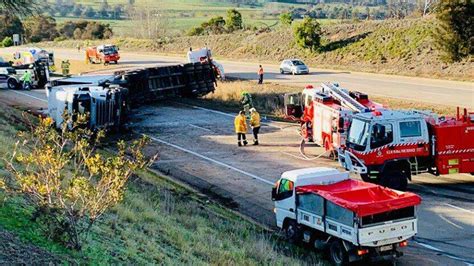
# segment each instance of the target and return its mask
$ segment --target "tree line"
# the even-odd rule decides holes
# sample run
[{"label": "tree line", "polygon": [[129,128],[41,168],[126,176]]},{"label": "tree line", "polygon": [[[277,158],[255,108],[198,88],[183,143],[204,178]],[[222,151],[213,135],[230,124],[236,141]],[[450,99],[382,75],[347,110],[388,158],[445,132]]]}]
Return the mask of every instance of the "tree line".
[{"label": "tree line", "polygon": [[12,36],[14,34],[21,34],[26,42],[34,42],[58,40],[69,39],[89,40],[90,39],[107,39],[113,37],[113,31],[109,24],[93,21],[68,21],[58,25],[53,17],[46,15],[33,15],[22,19],[8,12],[0,13],[0,20],[4,22],[0,24],[0,40],[2,40],[2,46],[9,46],[13,45]]},{"label": "tree line", "polygon": [[109,5],[106,0],[101,1],[99,6],[96,9],[92,6],[84,5],[73,2],[75,1],[70,1],[56,0],[55,4],[50,6],[45,9],[45,12],[51,16],[69,17],[75,17],[103,19],[120,19],[126,17],[126,10],[130,8],[131,5],[133,5],[134,1],[132,1],[132,4],[128,3],[127,5],[121,4]]}]

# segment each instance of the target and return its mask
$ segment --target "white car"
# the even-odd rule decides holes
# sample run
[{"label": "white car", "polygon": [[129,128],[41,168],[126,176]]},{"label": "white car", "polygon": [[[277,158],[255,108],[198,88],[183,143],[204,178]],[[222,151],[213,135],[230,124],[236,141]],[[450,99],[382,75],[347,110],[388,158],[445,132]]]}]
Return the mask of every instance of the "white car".
[{"label": "white car", "polygon": [[283,60],[281,64],[280,65],[280,73],[282,74],[289,73],[294,75],[299,74],[307,74],[309,73],[309,69],[303,61],[298,59],[290,59],[286,60]]}]

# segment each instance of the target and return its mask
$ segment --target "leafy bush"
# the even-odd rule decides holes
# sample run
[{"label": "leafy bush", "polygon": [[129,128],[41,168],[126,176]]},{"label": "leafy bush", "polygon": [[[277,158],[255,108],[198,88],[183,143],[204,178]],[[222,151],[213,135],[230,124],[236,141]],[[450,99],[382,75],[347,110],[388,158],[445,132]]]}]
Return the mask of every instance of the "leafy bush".
[{"label": "leafy bush", "polygon": [[4,13],[0,13],[0,21],[3,23],[0,23],[0,39],[2,39],[6,37],[10,37],[14,34],[20,34],[24,33],[24,30],[23,25],[20,19],[15,15],[8,13],[10,12],[6,12]]},{"label": "leafy bush", "polygon": [[101,22],[81,20],[79,21],[68,21],[59,26],[59,33],[69,39],[108,39],[113,36],[113,32],[109,24],[99,23]]},{"label": "leafy bush", "polygon": [[6,160],[6,169],[12,174],[1,178],[0,186],[12,193],[22,195],[29,204],[35,208],[32,220],[39,220],[47,237],[62,243],[68,247],[77,250],[81,249],[82,238],[91,228],[94,223],[108,210],[122,200],[128,179],[135,170],[145,167],[148,163],[141,151],[148,141],[145,137],[134,142],[128,148],[124,141],[117,142],[118,151],[113,155],[108,156],[98,152],[96,147],[104,136],[104,131],[93,132],[87,128],[87,115],[76,114],[76,123],[69,117],[65,116],[63,125],[60,131],[56,130],[54,122],[51,118],[40,119],[38,126],[32,128],[30,133],[20,133],[20,138],[11,154]]},{"label": "leafy bush", "polygon": [[294,32],[294,37],[296,42],[300,47],[304,48],[308,48],[313,52],[317,50],[320,46],[321,34],[322,34],[320,25],[317,20],[312,18],[306,17],[300,24],[295,27]]},{"label": "leafy bush", "polygon": [[440,1],[437,7],[437,12],[436,17],[440,23],[434,35],[437,45],[444,53],[443,59],[448,62],[457,61],[470,54],[474,54],[474,2],[462,0],[448,0],[444,1]]},{"label": "leafy bush", "polygon": [[243,24],[242,16],[240,12],[239,12],[235,9],[231,9],[227,11],[227,17],[225,23],[227,27],[227,28],[230,32],[241,29],[243,28],[242,24]]},{"label": "leafy bush", "polygon": [[188,33],[189,36],[196,36],[203,35],[205,31],[203,27],[202,26],[199,26],[195,27],[191,28],[191,29]]},{"label": "leafy bush", "polygon": [[1,43],[3,47],[9,47],[13,45],[13,40],[12,38],[7,36],[8,37],[5,37],[2,41],[2,43]]},{"label": "leafy bush", "polygon": [[59,36],[58,32],[56,28],[56,22],[54,18],[50,16],[39,15],[37,16],[32,16],[27,18],[24,22],[25,31],[26,39],[32,42],[48,41],[53,39]]},{"label": "leafy bush", "polygon": [[279,18],[281,24],[285,26],[289,26],[291,25],[293,21],[292,14],[289,12],[285,13],[282,13]]}]

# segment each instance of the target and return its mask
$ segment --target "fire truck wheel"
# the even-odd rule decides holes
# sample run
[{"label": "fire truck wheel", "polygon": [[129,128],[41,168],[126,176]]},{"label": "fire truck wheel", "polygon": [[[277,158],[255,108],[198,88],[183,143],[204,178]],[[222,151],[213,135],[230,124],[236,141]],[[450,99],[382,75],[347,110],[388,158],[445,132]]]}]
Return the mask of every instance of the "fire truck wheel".
[{"label": "fire truck wheel", "polygon": [[408,183],[408,179],[406,175],[402,172],[398,171],[388,171],[390,172],[383,173],[380,179],[380,184],[386,187],[387,187],[401,191],[406,191]]},{"label": "fire truck wheel", "polygon": [[289,220],[291,221],[288,221],[284,229],[285,235],[286,238],[288,242],[293,243],[297,243],[299,240],[299,231],[296,222],[293,220]]},{"label": "fire truck wheel", "polygon": [[340,240],[334,240],[330,245],[329,249],[330,261],[332,265],[340,266],[341,265],[346,265],[348,261],[348,256],[347,252],[342,244]]}]

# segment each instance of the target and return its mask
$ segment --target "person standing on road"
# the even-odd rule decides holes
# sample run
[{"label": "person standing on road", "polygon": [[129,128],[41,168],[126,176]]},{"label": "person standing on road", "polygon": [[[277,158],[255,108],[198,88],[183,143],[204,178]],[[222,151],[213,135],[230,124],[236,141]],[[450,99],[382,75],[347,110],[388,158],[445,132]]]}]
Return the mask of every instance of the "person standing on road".
[{"label": "person standing on road", "polygon": [[29,90],[31,89],[32,75],[30,70],[26,70],[20,79],[23,83],[23,89],[25,90]]},{"label": "person standing on road", "polygon": [[242,142],[241,142],[243,139],[243,144],[245,147],[248,143],[246,139],[247,128],[246,119],[244,111],[240,111],[238,115],[236,116],[234,121],[235,131],[237,133],[238,145],[239,147],[242,146]]},{"label": "person standing on road", "polygon": [[253,102],[252,97],[248,92],[244,91],[243,93],[242,91],[242,96],[241,101],[242,107],[245,113],[245,116],[248,118],[250,118],[250,114],[249,112],[250,108],[253,108]]},{"label": "person standing on road", "polygon": [[251,114],[250,123],[253,133],[254,140],[254,144],[252,145],[259,145],[258,136],[261,125],[260,124],[260,116],[258,112],[257,112],[255,108],[251,108],[250,110]]},{"label": "person standing on road", "polygon": [[259,65],[259,69],[257,73],[259,77],[258,85],[259,84],[263,84],[263,79],[264,71],[262,65]]}]

